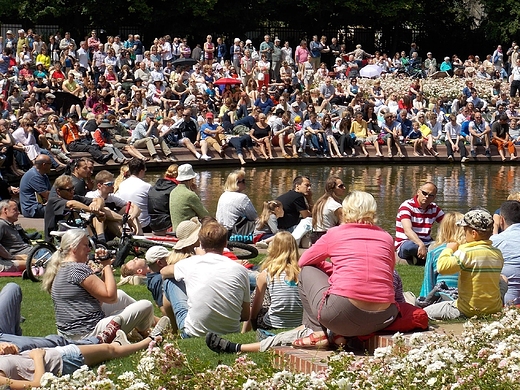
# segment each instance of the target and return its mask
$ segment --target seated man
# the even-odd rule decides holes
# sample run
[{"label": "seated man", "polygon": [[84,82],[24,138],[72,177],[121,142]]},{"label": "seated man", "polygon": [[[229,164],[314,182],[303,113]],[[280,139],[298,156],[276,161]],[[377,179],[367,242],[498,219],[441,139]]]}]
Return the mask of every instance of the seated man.
[{"label": "seated man", "polygon": [[208,161],[212,159],[207,154],[208,150],[210,146],[222,157],[224,156],[223,146],[225,141],[223,136],[224,132],[224,128],[218,124],[214,123],[214,114],[209,111],[206,115],[206,122],[200,127],[201,141],[200,140],[202,154],[201,159]]},{"label": "seated man", "polygon": [[15,224],[18,220],[19,213],[18,208],[18,204],[13,200],[2,200],[0,203],[0,272],[3,271],[15,272],[25,270],[25,262],[27,254],[32,250],[32,246],[25,241],[16,227]]},{"label": "seated man", "polygon": [[284,211],[284,216],[278,219],[278,228],[292,232],[299,223],[301,218],[311,217],[312,205],[313,207],[312,199],[311,184],[308,177],[298,176],[293,180],[293,189],[282,195],[277,198],[282,204]]},{"label": "seated man", "polygon": [[475,149],[476,145],[480,145],[484,144],[485,148],[485,157],[491,157],[490,149],[491,129],[489,125],[483,118],[481,112],[476,112],[474,115],[474,120],[469,123],[470,145],[470,152],[472,157],[476,157],[477,154]]},{"label": "seated man", "polygon": [[[164,280],[164,295],[171,303],[182,338],[197,337],[205,336],[209,332],[220,334],[235,333],[240,331],[240,321],[248,320],[250,311],[250,295],[248,274],[246,268],[222,255],[227,242],[228,231],[216,221],[212,220],[202,226],[199,233],[200,247],[198,255],[178,261],[172,268],[173,278]],[[180,287],[179,282],[185,282],[185,291]]]},{"label": "seated man", "polygon": [[202,155],[195,149],[195,146],[199,146],[199,138],[200,138],[198,122],[191,115],[191,109],[188,108],[183,111],[182,118],[175,123],[167,132],[161,135],[166,137],[169,132],[177,131],[176,137],[177,143],[180,146],[186,147],[198,160]]},{"label": "seated man", "polygon": [[153,159],[157,162],[163,161],[158,156],[155,147],[156,144],[160,145],[161,149],[168,160],[172,161],[176,161],[165,141],[159,134],[157,127],[157,120],[153,113],[148,113],[144,121],[138,123],[134,130],[132,132],[132,137],[129,144],[132,145],[137,149],[146,147],[152,159]]},{"label": "seated man", "polygon": [[507,288],[507,284],[501,277],[501,271],[504,264],[504,260],[500,249],[494,248],[489,240],[493,230],[493,218],[489,211],[482,209],[475,209],[466,213],[461,221],[456,222],[459,226],[463,226],[466,236],[466,244],[459,245],[455,242],[448,243],[446,248],[441,253],[437,265],[440,274],[451,274],[459,272],[458,299],[454,301],[446,301],[428,306],[424,309],[430,319],[440,319],[444,320],[453,319],[463,316],[468,318],[501,312],[503,304],[503,297]]},{"label": "seated man", "polygon": [[50,232],[57,229],[59,221],[64,220],[69,211],[73,209],[94,213],[97,217],[93,219],[93,224],[99,240],[104,241],[104,229],[105,213],[101,210],[104,206],[104,202],[102,198],[98,198],[94,199],[81,196],[74,194],[74,189],[71,176],[63,175],[57,178],[52,189],[45,209],[44,226],[44,230],[45,240],[50,242],[52,238]]},{"label": "seated man", "polygon": [[[96,190],[87,192],[85,196],[92,199],[101,198],[104,200],[105,206],[103,210],[106,216],[106,228],[115,236],[121,237],[122,225],[122,218],[126,208],[127,202],[119,197],[113,194],[114,190],[114,175],[108,171],[102,170],[96,174],[95,179]],[[138,219],[140,212],[138,205],[132,203],[129,212],[128,223],[135,233],[141,235],[142,233],[142,229]]]},{"label": "seated man", "polygon": [[396,228],[395,247],[400,258],[404,259],[410,264],[424,265],[426,258],[428,247],[433,241],[431,234],[432,226],[434,222],[440,223],[444,216],[444,212],[434,202],[437,192],[437,188],[435,184],[427,182],[417,190],[416,195],[411,199],[407,200],[400,205],[396,220]]},{"label": "seated man", "polygon": [[22,213],[24,217],[33,218],[43,218],[44,214],[44,205],[47,201],[51,187],[49,179],[47,175],[50,171],[52,166],[50,157],[46,155],[40,154],[34,161],[34,166],[25,173],[21,179],[20,184],[20,200]]}]

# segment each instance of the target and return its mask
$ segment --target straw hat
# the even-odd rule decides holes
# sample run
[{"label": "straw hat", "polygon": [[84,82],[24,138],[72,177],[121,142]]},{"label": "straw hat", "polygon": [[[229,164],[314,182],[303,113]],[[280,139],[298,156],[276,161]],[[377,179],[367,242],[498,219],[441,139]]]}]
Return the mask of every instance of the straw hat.
[{"label": "straw hat", "polygon": [[174,249],[179,250],[190,246],[196,243],[198,239],[198,235],[201,227],[201,225],[197,218],[198,217],[194,217],[187,221],[183,221],[178,225],[176,230],[176,234],[178,241],[174,247]]}]

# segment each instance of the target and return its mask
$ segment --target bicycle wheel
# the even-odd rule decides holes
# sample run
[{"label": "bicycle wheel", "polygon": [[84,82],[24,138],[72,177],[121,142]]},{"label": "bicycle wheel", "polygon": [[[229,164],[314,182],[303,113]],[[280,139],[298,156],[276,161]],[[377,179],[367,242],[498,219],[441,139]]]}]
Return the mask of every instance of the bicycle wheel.
[{"label": "bicycle wheel", "polygon": [[26,265],[26,273],[29,279],[35,282],[39,282],[45,272],[48,263],[52,255],[57,249],[51,244],[46,242],[42,242],[34,246],[27,256]]},{"label": "bicycle wheel", "polygon": [[236,255],[238,259],[250,259],[254,258],[258,256],[258,249],[254,246],[240,242],[234,241],[228,241],[227,247]]}]

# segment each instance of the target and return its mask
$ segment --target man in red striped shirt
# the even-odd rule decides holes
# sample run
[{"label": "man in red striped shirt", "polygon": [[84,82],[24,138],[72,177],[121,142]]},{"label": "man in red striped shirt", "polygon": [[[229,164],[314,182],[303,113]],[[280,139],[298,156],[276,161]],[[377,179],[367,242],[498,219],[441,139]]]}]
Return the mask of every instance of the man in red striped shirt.
[{"label": "man in red striped shirt", "polygon": [[440,223],[444,216],[444,212],[434,203],[437,193],[437,188],[435,184],[428,182],[420,187],[414,197],[402,203],[399,209],[396,220],[396,228],[395,247],[399,257],[406,260],[409,264],[424,265],[427,253],[428,247],[433,240],[431,236],[431,229],[434,222]]}]

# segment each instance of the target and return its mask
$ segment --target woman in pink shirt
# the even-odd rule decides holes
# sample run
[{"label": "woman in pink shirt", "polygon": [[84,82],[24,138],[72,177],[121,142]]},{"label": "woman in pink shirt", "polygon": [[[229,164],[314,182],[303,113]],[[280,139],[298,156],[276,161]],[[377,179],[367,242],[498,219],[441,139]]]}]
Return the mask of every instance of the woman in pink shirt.
[{"label": "woman in pink shirt", "polygon": [[304,309],[303,324],[314,331],[311,335],[294,341],[293,346],[303,348],[328,346],[327,330],[333,334],[331,342],[338,344],[345,343],[345,337],[366,335],[385,328],[394,321],[399,311],[395,303],[393,283],[393,272],[395,264],[395,255],[392,238],[386,231],[375,225],[376,219],[377,205],[372,195],[362,191],[354,191],[342,202],[344,221],[340,226],[332,228],[302,255],[299,261],[301,269],[299,285],[300,295]]},{"label": "woman in pink shirt", "polygon": [[304,40],[302,40],[299,46],[296,48],[295,53],[295,63],[298,67],[298,71],[303,73],[304,75],[305,69],[303,64],[307,61],[307,60],[310,53],[307,47],[307,42]]}]

